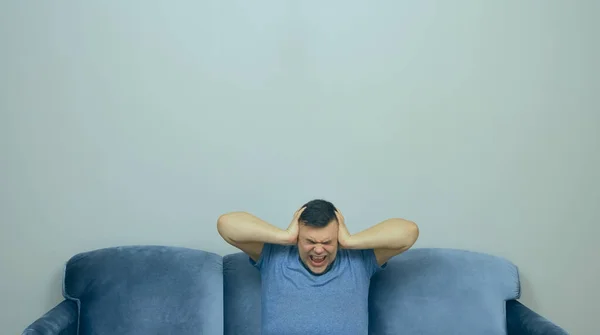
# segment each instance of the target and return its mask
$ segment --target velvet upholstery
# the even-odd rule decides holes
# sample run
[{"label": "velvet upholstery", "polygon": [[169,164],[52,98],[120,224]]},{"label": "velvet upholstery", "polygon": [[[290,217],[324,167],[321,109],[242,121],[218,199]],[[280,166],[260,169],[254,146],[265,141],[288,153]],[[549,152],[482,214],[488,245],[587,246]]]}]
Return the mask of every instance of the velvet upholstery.
[{"label": "velvet upholstery", "polygon": [[77,324],[78,318],[77,305],[74,301],[64,300],[30,325],[24,330],[23,335],[77,335]]},{"label": "velvet upholstery", "polygon": [[249,258],[243,252],[224,256],[223,260],[224,290],[224,297],[225,311],[224,315],[225,325],[225,335],[235,335],[239,334],[250,335],[260,335],[261,325],[261,277],[259,271],[249,263]]},{"label": "velvet upholstery", "polygon": [[[66,299],[24,329],[23,335],[156,334],[196,334],[259,335],[261,322],[260,299],[261,278],[258,271],[249,263],[248,256],[240,252],[224,256],[200,250],[162,246],[125,246],[88,251],[74,256],[66,263],[63,292]],[[563,329],[518,302],[520,291],[518,269],[511,262],[499,257],[468,251],[448,249],[412,249],[389,260],[385,270],[378,273],[371,279],[369,301],[369,335],[395,334],[506,334],[510,335],[567,334]]]},{"label": "velvet upholstery", "polygon": [[413,334],[432,335],[436,334],[487,335],[506,334],[505,301],[519,297],[519,280],[517,268],[507,260],[486,254],[450,249],[412,249],[407,252],[390,260],[385,271],[381,271],[372,278],[370,296],[370,325],[371,334]]},{"label": "velvet upholstery", "polygon": [[568,334],[565,330],[527,307],[515,299],[507,302],[507,319],[508,335],[564,335]]},{"label": "velvet upholstery", "polygon": [[66,298],[77,301],[79,306],[79,335],[104,334],[129,334],[133,335],[168,334],[178,335],[197,334],[223,334],[222,256],[207,252],[183,248],[152,246],[132,246],[102,249],[76,255],[69,260],[66,266],[64,282],[64,294]]}]

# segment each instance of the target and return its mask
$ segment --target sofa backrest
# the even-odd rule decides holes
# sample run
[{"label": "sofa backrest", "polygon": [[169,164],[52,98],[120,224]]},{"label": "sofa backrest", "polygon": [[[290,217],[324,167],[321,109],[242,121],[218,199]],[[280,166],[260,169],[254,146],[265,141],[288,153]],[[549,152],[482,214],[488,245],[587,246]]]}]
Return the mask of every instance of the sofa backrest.
[{"label": "sofa backrest", "polygon": [[130,246],[103,249],[77,254],[66,263],[63,292],[64,297],[77,301],[79,312],[79,334],[129,334],[134,335],[165,334],[190,335],[223,333],[223,292],[222,257],[216,254],[198,250],[172,247],[150,246]]},{"label": "sofa backrest", "polygon": [[460,250],[444,249],[413,249],[390,260],[386,270],[378,273],[372,278],[369,299],[370,312],[369,321],[372,334],[463,334],[484,334],[489,335],[506,334],[505,300],[518,298],[520,291],[519,279],[517,267],[505,259],[485,254]]},{"label": "sofa backrest", "polygon": [[[505,259],[485,254],[460,250],[424,248],[410,250],[391,259],[384,270],[375,275],[371,281],[369,303],[369,322],[370,334],[474,334],[481,335],[506,334],[505,300],[518,298],[520,291],[519,279],[517,267]],[[260,335],[261,312],[260,307],[261,299],[260,295],[261,283],[260,274],[248,261],[248,256],[242,253],[235,253],[223,257],[225,321],[225,335],[241,334],[250,335]]]},{"label": "sofa backrest", "polygon": [[[160,246],[126,246],[95,250],[75,255],[66,263],[63,292],[64,297],[77,302],[79,313],[79,334],[199,334],[260,335],[261,315],[261,280],[259,272],[250,263],[247,255],[241,252],[223,256],[200,250]],[[505,301],[518,298],[520,293],[518,268],[510,262],[502,258],[480,253],[449,249],[412,249],[389,260],[387,267],[372,278],[369,299],[369,322],[370,334],[506,334]]]},{"label": "sofa backrest", "polygon": [[259,271],[249,263],[249,258],[244,252],[223,256],[224,308],[224,334],[229,335],[235,335],[239,334],[250,335],[260,335],[261,317],[261,277]]}]

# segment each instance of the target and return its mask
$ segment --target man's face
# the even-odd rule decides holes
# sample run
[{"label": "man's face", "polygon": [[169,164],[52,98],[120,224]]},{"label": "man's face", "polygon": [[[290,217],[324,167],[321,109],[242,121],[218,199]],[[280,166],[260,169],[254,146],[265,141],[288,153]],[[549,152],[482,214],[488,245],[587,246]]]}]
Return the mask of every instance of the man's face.
[{"label": "man's face", "polygon": [[323,273],[334,260],[336,256],[338,247],[338,224],[334,218],[327,226],[318,228],[309,226],[302,223],[299,224],[298,247],[300,257],[303,263],[314,273],[318,274]]}]

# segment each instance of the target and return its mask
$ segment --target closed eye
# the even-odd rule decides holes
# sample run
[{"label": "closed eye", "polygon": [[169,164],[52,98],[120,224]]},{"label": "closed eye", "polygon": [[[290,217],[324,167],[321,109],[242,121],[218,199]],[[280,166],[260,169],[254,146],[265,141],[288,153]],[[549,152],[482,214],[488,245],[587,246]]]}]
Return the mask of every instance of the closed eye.
[{"label": "closed eye", "polygon": [[[331,242],[331,240],[329,240],[321,242],[321,244],[329,245]],[[313,240],[308,239],[307,241],[312,244],[316,244],[319,243]]]}]

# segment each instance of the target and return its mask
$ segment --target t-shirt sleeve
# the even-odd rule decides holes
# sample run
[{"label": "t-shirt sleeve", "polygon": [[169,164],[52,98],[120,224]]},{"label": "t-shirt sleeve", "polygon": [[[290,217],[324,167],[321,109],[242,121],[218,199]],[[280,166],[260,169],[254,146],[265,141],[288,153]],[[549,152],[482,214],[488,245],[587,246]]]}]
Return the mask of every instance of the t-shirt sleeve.
[{"label": "t-shirt sleeve", "polygon": [[272,244],[268,243],[264,243],[259,259],[255,262],[251,257],[248,257],[250,264],[259,270],[266,268],[272,264],[279,245]]},{"label": "t-shirt sleeve", "polygon": [[369,276],[371,276],[382,270],[387,266],[387,262],[379,266],[374,252],[374,249],[363,249],[362,251],[361,249],[361,254],[363,262],[365,265],[366,270]]}]

